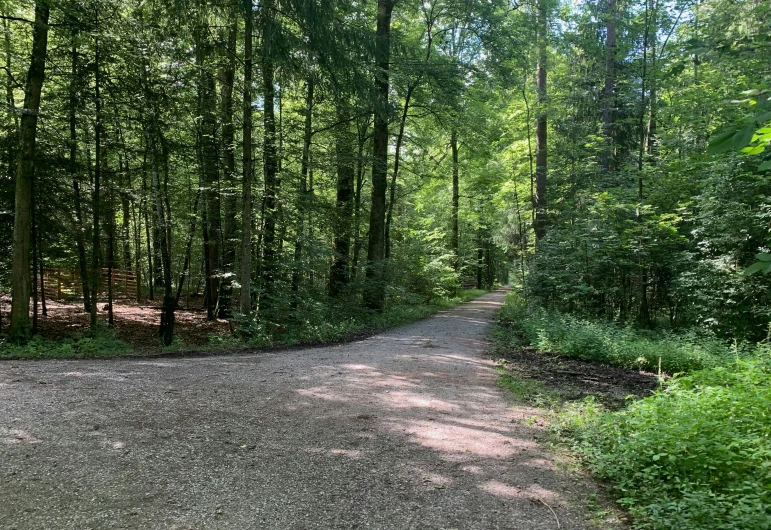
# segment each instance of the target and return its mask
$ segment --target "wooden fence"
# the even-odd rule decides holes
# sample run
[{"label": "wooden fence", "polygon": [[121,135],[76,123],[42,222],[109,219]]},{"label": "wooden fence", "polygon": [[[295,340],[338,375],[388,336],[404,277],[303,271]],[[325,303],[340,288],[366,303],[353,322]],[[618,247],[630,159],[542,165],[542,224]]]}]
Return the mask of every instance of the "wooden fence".
[{"label": "wooden fence", "polygon": [[[77,270],[73,269],[53,268],[44,268],[43,275],[44,291],[47,299],[64,300],[82,297],[82,282]],[[112,273],[113,299],[136,299],[138,290],[136,274],[132,271],[113,269]],[[107,296],[109,276],[107,267],[101,270],[99,296]]]}]

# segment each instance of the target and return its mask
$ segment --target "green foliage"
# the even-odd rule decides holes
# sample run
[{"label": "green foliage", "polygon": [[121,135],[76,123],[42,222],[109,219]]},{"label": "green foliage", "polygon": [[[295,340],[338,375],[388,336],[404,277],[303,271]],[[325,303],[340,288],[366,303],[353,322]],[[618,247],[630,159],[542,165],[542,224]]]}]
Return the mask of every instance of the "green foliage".
[{"label": "green foliage", "polygon": [[657,529],[699,530],[707,528],[719,530],[766,530],[771,528],[771,425],[771,367],[768,346],[764,345],[755,360],[738,362],[697,372],[671,381],[653,396],[633,403],[626,410],[607,414],[593,401],[572,405],[561,415],[553,428],[560,434],[574,436],[576,449],[585,456],[591,467],[600,476],[609,480],[634,518],[634,529]]},{"label": "green foliage", "polygon": [[426,318],[441,310],[450,308],[484,294],[482,290],[459,290],[456,295],[442,298],[434,297],[429,302],[421,301],[420,296],[397,298],[391,300],[382,313],[362,311],[357,304],[309,302],[305,300],[299,320],[290,320],[282,325],[266,323],[254,314],[244,317],[236,317],[236,333],[226,336],[213,334],[210,338],[212,345],[227,347],[265,347],[322,344],[353,339],[358,336],[366,335]]},{"label": "green foliage", "polygon": [[52,359],[107,358],[130,354],[132,350],[131,346],[117,338],[114,330],[103,328],[87,336],[78,336],[62,341],[55,341],[47,340],[38,335],[35,336],[23,346],[4,342],[0,342],[0,359]]},{"label": "green foliage", "polygon": [[677,334],[670,332],[646,332],[605,322],[588,320],[553,310],[547,310],[529,304],[519,293],[508,293],[500,318],[510,324],[510,343],[524,342],[540,350],[555,352],[582,359],[599,361],[618,366],[653,371],[661,370],[670,374],[685,372],[723,365],[739,356],[746,356],[746,346],[732,347],[719,340],[694,334]]}]

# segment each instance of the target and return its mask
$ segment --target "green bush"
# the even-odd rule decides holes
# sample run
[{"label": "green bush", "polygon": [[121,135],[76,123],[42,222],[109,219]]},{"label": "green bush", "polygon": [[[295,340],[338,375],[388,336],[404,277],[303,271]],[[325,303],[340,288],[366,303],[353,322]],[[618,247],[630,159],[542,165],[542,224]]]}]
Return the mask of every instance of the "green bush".
[{"label": "green bush", "polygon": [[769,353],[764,349],[754,361],[738,361],[729,366],[712,368],[673,380],[653,396],[633,403],[624,411],[604,414],[594,401],[570,407],[556,420],[554,428],[562,434],[571,434],[579,451],[598,475],[609,480],[634,518],[634,527],[639,529],[716,530],[768,530],[771,526],[771,367]]}]

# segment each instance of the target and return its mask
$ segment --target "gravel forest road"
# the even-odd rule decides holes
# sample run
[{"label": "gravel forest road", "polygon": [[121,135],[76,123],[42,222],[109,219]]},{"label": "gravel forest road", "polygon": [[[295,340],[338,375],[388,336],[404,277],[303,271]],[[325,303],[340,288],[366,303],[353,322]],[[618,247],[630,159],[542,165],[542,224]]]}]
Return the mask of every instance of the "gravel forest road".
[{"label": "gravel forest road", "polygon": [[506,529],[539,530],[593,528],[580,505],[594,487],[583,478],[559,471],[553,457],[535,442],[543,427],[532,417],[540,411],[512,404],[497,384],[492,362],[486,355],[491,321],[506,295],[502,289],[428,319],[349,344],[309,349],[208,357],[75,361],[0,362],[0,529],[111,529]]}]

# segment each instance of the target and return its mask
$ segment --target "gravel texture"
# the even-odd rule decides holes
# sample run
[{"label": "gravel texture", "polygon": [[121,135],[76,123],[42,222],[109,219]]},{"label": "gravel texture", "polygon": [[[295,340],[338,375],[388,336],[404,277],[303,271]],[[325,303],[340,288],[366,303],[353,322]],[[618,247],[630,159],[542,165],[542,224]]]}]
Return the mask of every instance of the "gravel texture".
[{"label": "gravel texture", "polygon": [[558,470],[554,458],[534,441],[541,431],[538,410],[511,404],[496,384],[496,375],[486,354],[490,321],[501,304],[504,292],[499,291],[422,321],[358,342],[340,346],[216,357],[144,360],[3,362],[0,370],[0,529],[356,529],[558,529],[591,528],[580,502],[594,488],[587,480]]}]

